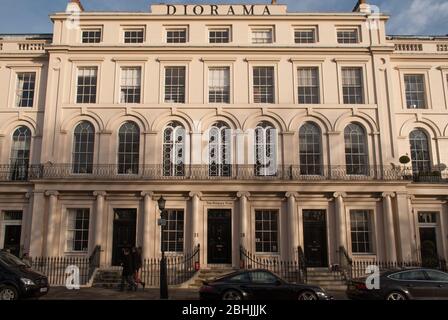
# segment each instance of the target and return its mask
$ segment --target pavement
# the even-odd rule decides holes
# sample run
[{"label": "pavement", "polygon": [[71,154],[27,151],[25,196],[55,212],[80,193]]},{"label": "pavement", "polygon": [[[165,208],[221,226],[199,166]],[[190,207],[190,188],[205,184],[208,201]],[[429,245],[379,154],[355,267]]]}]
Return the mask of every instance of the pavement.
[{"label": "pavement", "polygon": [[[148,288],[144,290],[140,288],[137,292],[129,291],[120,291],[115,289],[95,288],[82,288],[78,290],[69,290],[64,287],[52,287],[47,295],[39,299],[42,300],[159,300],[159,289],[155,288]],[[198,289],[189,289],[171,288],[169,291],[169,300],[199,300]],[[328,292],[337,300],[347,300],[346,296],[344,292]]]}]

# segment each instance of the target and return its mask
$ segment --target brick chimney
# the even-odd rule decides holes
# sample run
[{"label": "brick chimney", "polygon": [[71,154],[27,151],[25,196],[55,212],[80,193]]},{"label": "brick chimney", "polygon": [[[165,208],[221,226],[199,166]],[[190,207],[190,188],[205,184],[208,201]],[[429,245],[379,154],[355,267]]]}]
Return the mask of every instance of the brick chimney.
[{"label": "brick chimney", "polygon": [[357,4],[356,5],[353,10],[353,12],[358,12],[368,14],[372,14],[371,7],[367,2],[366,4],[366,0],[358,0]]},{"label": "brick chimney", "polygon": [[84,8],[80,0],[70,0],[67,5],[66,11],[69,12],[80,12],[84,11]]},{"label": "brick chimney", "polygon": [[272,0],[271,3],[273,5],[277,4],[277,0]]}]

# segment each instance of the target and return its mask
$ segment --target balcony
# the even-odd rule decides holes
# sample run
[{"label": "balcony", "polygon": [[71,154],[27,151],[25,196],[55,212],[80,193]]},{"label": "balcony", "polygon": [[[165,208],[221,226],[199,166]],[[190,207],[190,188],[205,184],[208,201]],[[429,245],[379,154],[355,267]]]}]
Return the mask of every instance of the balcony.
[{"label": "balcony", "polygon": [[362,166],[353,167],[341,166],[320,166],[316,167],[304,166],[295,166],[289,165],[272,167],[257,165],[145,165],[124,167],[117,165],[86,165],[82,166],[70,164],[47,164],[43,165],[33,165],[29,167],[8,165],[0,165],[0,181],[19,182],[25,182],[31,180],[58,180],[62,179],[75,180],[108,180],[125,181],[130,180],[153,181],[173,180],[208,181],[212,180],[223,181],[247,181],[251,180],[270,181],[402,181],[412,181],[418,183],[448,183],[448,170],[434,170],[427,172],[413,172],[411,168],[405,169],[398,167]]}]

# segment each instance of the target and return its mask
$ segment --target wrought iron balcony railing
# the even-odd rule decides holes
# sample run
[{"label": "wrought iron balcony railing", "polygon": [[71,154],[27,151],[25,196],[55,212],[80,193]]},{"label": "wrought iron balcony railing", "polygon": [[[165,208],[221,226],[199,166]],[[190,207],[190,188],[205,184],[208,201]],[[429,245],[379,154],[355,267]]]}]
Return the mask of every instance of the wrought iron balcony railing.
[{"label": "wrought iron balcony railing", "polygon": [[44,179],[49,180],[55,179],[92,180],[102,179],[107,180],[231,180],[272,180],[295,181],[393,181],[408,180],[416,182],[433,183],[448,183],[448,170],[434,170],[427,172],[416,172],[409,168],[373,166],[360,166],[352,167],[343,165],[339,166],[295,166],[291,165],[277,166],[214,164],[210,165],[185,165],[181,164],[171,165],[135,165],[126,167],[118,165],[84,165],[62,164],[43,164],[28,166],[0,165],[0,181],[23,181]]}]

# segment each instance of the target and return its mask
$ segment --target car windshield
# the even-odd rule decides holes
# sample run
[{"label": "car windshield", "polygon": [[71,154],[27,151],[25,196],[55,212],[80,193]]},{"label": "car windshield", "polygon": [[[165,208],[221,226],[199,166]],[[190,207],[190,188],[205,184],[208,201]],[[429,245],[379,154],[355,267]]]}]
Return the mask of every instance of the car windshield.
[{"label": "car windshield", "polygon": [[5,265],[9,267],[17,267],[26,266],[26,264],[20,260],[20,259],[13,255],[5,252],[1,252],[3,253],[0,253],[0,261]]}]

